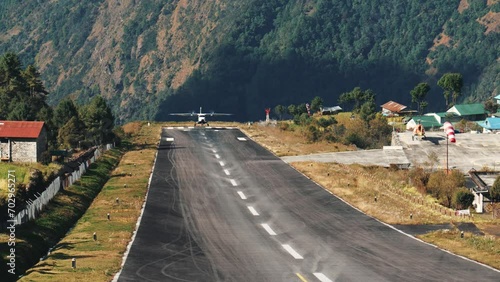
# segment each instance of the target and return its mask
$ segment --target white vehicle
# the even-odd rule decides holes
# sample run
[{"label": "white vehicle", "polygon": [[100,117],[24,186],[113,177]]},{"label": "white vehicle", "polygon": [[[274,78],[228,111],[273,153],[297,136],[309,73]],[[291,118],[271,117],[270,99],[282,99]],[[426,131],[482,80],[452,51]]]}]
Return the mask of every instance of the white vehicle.
[{"label": "white vehicle", "polygon": [[199,113],[195,113],[194,111],[190,113],[172,113],[169,115],[182,116],[197,116],[197,122],[194,123],[194,126],[198,125],[196,124],[209,126],[209,124],[207,120],[206,121],[206,116],[226,116],[231,115],[233,114],[225,113],[217,113],[213,112],[209,113],[203,113],[202,111],[202,107],[200,107],[200,111]]}]

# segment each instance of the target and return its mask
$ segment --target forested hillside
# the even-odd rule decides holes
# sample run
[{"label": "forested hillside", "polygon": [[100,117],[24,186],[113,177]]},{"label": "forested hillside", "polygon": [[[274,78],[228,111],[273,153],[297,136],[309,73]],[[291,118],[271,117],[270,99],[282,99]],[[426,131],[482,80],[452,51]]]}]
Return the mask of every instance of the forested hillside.
[{"label": "forested hillside", "polygon": [[340,95],[358,86],[375,92],[378,105],[391,99],[411,106],[411,91],[419,82],[427,82],[431,87],[428,110],[445,111],[445,102],[437,80],[446,72],[462,73],[465,82],[460,100],[482,101],[500,92],[500,0],[384,0],[361,1],[357,0],[227,0],[209,1],[195,0],[149,1],[127,0],[91,0],[25,1],[3,0],[0,4],[0,54],[9,51],[17,53],[25,65],[33,64],[37,67],[48,92],[47,101],[53,105],[68,95],[82,104],[100,92],[111,104],[119,122],[135,119],[169,119],[168,113],[194,110],[203,105],[203,109],[234,113],[237,120],[260,119],[264,114],[264,108],[306,102],[317,96],[323,97],[325,105],[336,105]]}]

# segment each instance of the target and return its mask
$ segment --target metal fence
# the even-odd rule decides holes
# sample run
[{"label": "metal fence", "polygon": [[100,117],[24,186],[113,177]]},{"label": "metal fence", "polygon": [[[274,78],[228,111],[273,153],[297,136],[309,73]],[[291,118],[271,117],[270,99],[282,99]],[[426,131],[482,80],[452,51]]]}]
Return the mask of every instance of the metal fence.
[{"label": "metal fence", "polygon": [[113,144],[106,144],[100,148],[96,149],[92,155],[81,163],[78,168],[65,176],[57,177],[48,187],[43,193],[37,195],[35,200],[31,201],[32,200],[27,201],[27,206],[17,214],[13,219],[17,226],[37,218],[43,209],[58,192],[62,188],[64,189],[70,186],[81,178],[91,164],[95,162],[102,154],[102,152],[113,148]]}]

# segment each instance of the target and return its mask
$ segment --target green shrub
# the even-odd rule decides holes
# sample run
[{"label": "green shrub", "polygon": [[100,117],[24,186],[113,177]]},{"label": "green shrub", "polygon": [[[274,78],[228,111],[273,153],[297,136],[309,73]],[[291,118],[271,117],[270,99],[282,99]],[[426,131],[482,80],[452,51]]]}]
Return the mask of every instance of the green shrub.
[{"label": "green shrub", "polygon": [[474,196],[472,192],[465,188],[461,188],[455,192],[454,199],[454,204],[457,209],[465,209],[469,208],[472,204],[474,200]]}]

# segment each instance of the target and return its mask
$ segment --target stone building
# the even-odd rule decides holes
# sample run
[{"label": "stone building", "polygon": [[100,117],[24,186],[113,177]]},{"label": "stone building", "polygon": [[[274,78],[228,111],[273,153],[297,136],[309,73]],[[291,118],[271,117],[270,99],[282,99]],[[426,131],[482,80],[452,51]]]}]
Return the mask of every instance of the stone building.
[{"label": "stone building", "polygon": [[0,157],[1,161],[26,162],[36,162],[41,161],[42,153],[47,150],[47,131],[44,122],[38,121],[0,121]]}]

